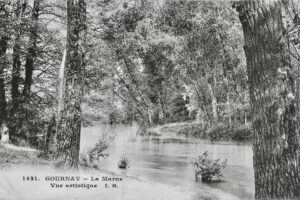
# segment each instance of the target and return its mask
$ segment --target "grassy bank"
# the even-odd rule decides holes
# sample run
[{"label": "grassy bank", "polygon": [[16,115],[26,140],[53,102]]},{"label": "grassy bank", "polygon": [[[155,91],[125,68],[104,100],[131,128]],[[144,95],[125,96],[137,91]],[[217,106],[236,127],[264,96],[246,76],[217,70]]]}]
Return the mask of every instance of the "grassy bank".
[{"label": "grassy bank", "polygon": [[0,144],[0,170],[3,169],[22,166],[38,166],[49,165],[50,163],[49,161],[39,158],[38,159],[39,151],[30,148],[22,147],[18,147],[13,145],[7,144]]},{"label": "grassy bank", "polygon": [[210,127],[204,126],[202,124],[195,122],[188,122],[186,123],[178,123],[168,124],[150,129],[149,132],[150,134],[154,135],[170,133],[174,133],[177,135],[183,135],[188,137],[192,137],[202,139],[209,139],[213,141],[233,141],[248,142],[252,140],[252,133],[250,125],[240,125],[234,128],[231,128],[221,123],[215,125]]}]

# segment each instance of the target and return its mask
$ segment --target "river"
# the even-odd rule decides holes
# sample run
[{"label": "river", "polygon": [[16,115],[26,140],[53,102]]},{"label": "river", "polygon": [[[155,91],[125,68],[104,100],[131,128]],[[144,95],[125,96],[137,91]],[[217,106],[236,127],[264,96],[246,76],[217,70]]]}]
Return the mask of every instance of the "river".
[{"label": "river", "polygon": [[[171,135],[147,136],[136,136],[138,126],[119,126],[111,128],[110,126],[96,126],[94,127],[83,128],[82,133],[81,146],[81,150],[91,147],[96,143],[101,134],[114,134],[116,136],[109,151],[110,155],[107,159],[101,161],[100,165],[100,169],[130,176],[133,176],[146,181],[165,184],[181,188],[187,188],[193,191],[194,195],[194,199],[203,195],[203,190],[212,194],[218,199],[223,199],[226,195],[229,200],[230,196],[236,199],[254,199],[254,176],[252,158],[253,157],[251,144],[228,142],[214,142],[199,140]],[[224,170],[224,176],[222,183],[207,184],[195,181],[194,173],[191,161],[194,157],[203,153],[208,150],[210,158],[223,160],[227,158],[227,166]],[[122,155],[127,155],[131,166],[126,170],[122,170],[118,168],[118,163]]]}]

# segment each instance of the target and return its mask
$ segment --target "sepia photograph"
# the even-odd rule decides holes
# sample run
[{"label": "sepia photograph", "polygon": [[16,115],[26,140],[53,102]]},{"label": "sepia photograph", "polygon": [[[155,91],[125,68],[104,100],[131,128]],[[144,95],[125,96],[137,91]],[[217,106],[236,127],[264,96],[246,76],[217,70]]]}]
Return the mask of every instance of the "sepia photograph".
[{"label": "sepia photograph", "polygon": [[0,0],[0,200],[233,200],[300,200],[300,0]]}]

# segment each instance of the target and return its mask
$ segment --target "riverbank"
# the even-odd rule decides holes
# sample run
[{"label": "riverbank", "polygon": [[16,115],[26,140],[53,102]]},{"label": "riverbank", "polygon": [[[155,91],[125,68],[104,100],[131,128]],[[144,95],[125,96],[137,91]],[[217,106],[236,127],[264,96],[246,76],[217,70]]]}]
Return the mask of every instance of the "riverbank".
[{"label": "riverbank", "polygon": [[[51,162],[38,157],[39,152],[33,149],[18,147],[11,145],[0,144],[0,169],[2,172],[0,176],[0,193],[1,199],[8,199],[6,200],[17,199],[33,200],[52,199],[96,199],[100,197],[105,200],[124,200],[128,199],[135,200],[142,199],[146,200],[155,199],[179,199],[177,200],[187,199],[191,200],[196,199],[218,199],[204,190],[195,197],[193,191],[163,184],[157,183],[147,182],[134,178],[105,171],[101,171],[89,168],[80,168],[78,173],[74,173],[56,170]],[[81,179],[80,184],[91,185],[97,185],[97,187],[88,189],[85,187],[79,187],[67,188],[64,186],[70,182],[56,181],[50,181],[56,177],[67,177],[78,177]],[[102,181],[103,177],[113,178],[117,177],[123,180],[118,182],[112,181]],[[31,180],[31,177],[36,177],[36,179]],[[99,181],[94,182],[97,177]],[[52,184],[56,185],[53,188]],[[28,176],[30,180],[27,180]]]},{"label": "riverbank", "polygon": [[215,125],[210,127],[204,126],[200,123],[196,122],[184,122],[182,123],[174,123],[153,127],[148,129],[148,133],[155,136],[160,135],[170,134],[174,134],[178,136],[183,136],[196,138],[201,139],[208,139],[212,141],[229,141],[248,142],[252,142],[252,131],[250,125],[241,125],[235,128],[231,128],[221,123]]}]

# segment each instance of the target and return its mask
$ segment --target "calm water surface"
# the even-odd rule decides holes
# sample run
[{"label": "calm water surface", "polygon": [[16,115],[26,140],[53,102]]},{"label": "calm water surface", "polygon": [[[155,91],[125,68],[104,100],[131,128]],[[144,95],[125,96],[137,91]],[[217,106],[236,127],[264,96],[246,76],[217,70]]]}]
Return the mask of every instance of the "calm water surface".
[{"label": "calm water surface", "polygon": [[[152,182],[157,182],[178,187],[191,189],[195,194],[195,199],[200,196],[202,191],[210,192],[220,199],[225,195],[229,195],[233,196],[237,199],[254,199],[254,178],[252,162],[252,148],[250,144],[242,144],[230,142],[216,142],[212,143],[208,141],[198,140],[169,135],[159,136],[135,136],[138,129],[136,126],[120,126],[112,128],[108,126],[97,126],[83,129],[82,133],[81,150],[93,146],[97,141],[101,134],[106,134],[108,133],[117,135],[109,151],[110,155],[108,159],[101,161],[101,169],[115,172],[137,177],[140,179]],[[195,182],[194,172],[190,161],[196,156],[201,154],[205,151],[209,151],[209,157],[216,159],[219,158],[222,160],[226,158],[228,159],[227,167],[224,170],[224,182],[213,184],[206,184],[199,182]],[[125,171],[118,168],[118,162],[122,155],[126,155],[130,162],[130,168]]]}]

